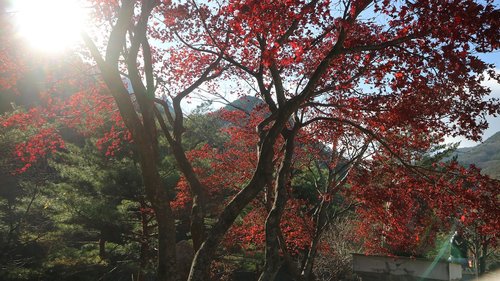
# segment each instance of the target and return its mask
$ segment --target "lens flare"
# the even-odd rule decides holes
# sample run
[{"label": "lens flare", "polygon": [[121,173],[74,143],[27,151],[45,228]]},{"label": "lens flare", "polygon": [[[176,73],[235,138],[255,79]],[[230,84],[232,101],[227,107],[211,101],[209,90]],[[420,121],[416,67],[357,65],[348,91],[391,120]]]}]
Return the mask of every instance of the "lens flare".
[{"label": "lens flare", "polygon": [[88,15],[83,2],[76,0],[19,0],[14,2],[14,8],[16,12],[19,35],[26,39],[27,42],[34,48],[49,52],[59,52],[67,48],[75,46],[80,40],[80,31],[84,26]]}]

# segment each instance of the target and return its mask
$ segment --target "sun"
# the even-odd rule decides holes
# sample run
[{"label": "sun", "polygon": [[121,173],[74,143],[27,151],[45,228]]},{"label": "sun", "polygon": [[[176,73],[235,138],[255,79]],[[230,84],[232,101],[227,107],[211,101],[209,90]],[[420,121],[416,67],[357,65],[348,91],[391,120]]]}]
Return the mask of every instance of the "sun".
[{"label": "sun", "polygon": [[88,12],[85,8],[82,1],[76,0],[17,0],[13,2],[16,13],[19,35],[23,37],[33,48],[48,52],[59,52],[63,50],[74,46],[80,42],[80,31],[84,28],[85,24],[88,19]]}]

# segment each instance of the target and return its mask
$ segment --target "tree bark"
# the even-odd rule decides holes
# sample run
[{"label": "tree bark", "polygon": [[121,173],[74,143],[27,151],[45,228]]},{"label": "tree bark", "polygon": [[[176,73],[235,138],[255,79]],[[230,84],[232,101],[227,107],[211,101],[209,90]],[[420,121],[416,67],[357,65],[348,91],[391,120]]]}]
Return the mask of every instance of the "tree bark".
[{"label": "tree bark", "polygon": [[103,235],[101,231],[101,236],[99,240],[99,256],[101,260],[104,260],[106,258],[106,254],[105,247],[106,241],[103,237]]},{"label": "tree bark", "polygon": [[271,209],[266,220],[266,232],[265,263],[263,271],[259,278],[259,281],[272,281],[275,277],[282,263],[281,264],[279,253],[279,239],[281,218],[286,206],[287,198],[287,192],[286,187],[289,181],[292,163],[292,158],[294,154],[295,139],[295,135],[298,125],[296,125],[294,129],[290,131],[286,131],[285,154],[280,167],[277,181],[275,185],[275,198]]},{"label": "tree bark", "polygon": [[[176,140],[170,139],[169,143],[171,147],[178,166],[180,170],[186,178],[190,186],[191,194],[193,198],[192,201],[192,207],[190,219],[191,223],[190,227],[194,250],[196,251],[200,248],[202,243],[205,239],[206,233],[204,222],[205,214],[205,210],[206,192],[205,188],[199,180],[195,173],[191,164],[187,158],[181,144]],[[168,134],[168,131],[163,133]]]},{"label": "tree bark", "polygon": [[481,245],[481,249],[479,259],[478,258],[479,268],[478,272],[479,276],[480,276],[484,275],[486,271],[486,260],[488,253],[488,244],[486,241],[486,237],[483,237],[483,242]]},{"label": "tree bark", "polygon": [[209,280],[209,269],[216,250],[226,233],[242,210],[250,201],[254,199],[267,183],[267,179],[272,176],[272,167],[274,152],[274,145],[278,137],[285,126],[292,111],[290,109],[282,111],[271,128],[263,138],[262,144],[259,150],[259,159],[257,167],[251,180],[228,204],[224,209],[216,222],[208,234],[194,258],[188,281],[202,281]]},{"label": "tree bark", "polygon": [[[148,216],[146,212],[141,211],[140,216],[142,231],[140,239],[140,248],[139,265],[139,269],[137,275],[136,281],[144,281],[144,271],[147,265],[148,260],[149,256],[149,220]],[[145,210],[148,206],[142,197],[139,201],[141,209]]]},{"label": "tree bark", "polygon": [[158,170],[159,164],[159,155],[156,126],[154,119],[154,104],[152,100],[144,100],[142,113],[143,121],[146,134],[138,138],[136,144],[140,157],[140,162],[142,170],[142,176],[145,187],[147,199],[151,202],[154,211],[158,226],[158,261],[157,272],[159,280],[172,281],[179,280],[176,263],[176,258],[175,247],[176,243],[175,230],[175,220],[170,205],[171,199],[166,188],[163,185]]},{"label": "tree bark", "polygon": [[[158,225],[158,279],[162,281],[178,281],[178,276],[176,268],[175,243],[175,223],[170,205],[170,199],[166,190],[161,181],[158,170],[159,164],[159,155],[156,125],[154,115],[154,87],[149,78],[147,88],[143,84],[136,61],[140,46],[148,48],[145,35],[147,27],[147,22],[151,11],[155,5],[155,1],[143,1],[141,8],[141,16],[133,29],[133,35],[129,52],[127,56],[127,62],[129,75],[142,116],[137,113],[128,91],[123,84],[119,70],[118,63],[128,31],[131,31],[130,21],[134,15],[135,1],[123,1],[118,14],[118,18],[111,32],[106,51],[105,60],[101,56],[91,38],[84,34],[84,40],[99,68],[106,84],[116,102],[124,123],[131,133],[139,155],[139,163],[141,168],[147,199],[151,202]],[[145,65],[146,69],[152,65]],[[144,50],[146,54],[148,50]]]},{"label": "tree bark", "polygon": [[326,219],[326,208],[327,204],[323,198],[317,213],[317,217],[315,219],[316,223],[315,232],[309,247],[309,251],[307,253],[305,257],[305,262],[301,274],[301,279],[304,281],[310,280],[313,268],[319,242]]},{"label": "tree bark", "polygon": [[171,211],[169,207],[161,206],[155,211],[158,225],[158,263],[157,270],[158,280],[165,281],[179,281],[176,262],[175,243],[175,225]]}]

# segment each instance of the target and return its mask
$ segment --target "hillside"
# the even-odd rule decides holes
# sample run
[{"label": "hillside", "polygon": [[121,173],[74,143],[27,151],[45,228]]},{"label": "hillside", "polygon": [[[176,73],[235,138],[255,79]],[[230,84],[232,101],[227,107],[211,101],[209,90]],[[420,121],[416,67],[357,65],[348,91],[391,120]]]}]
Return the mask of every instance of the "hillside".
[{"label": "hillside", "polygon": [[253,96],[245,95],[228,104],[223,109],[231,111],[236,110],[242,110],[246,112],[251,112],[253,108],[264,103],[263,102],[262,100],[258,98]]},{"label": "hillside", "polygon": [[498,132],[486,140],[482,143],[474,147],[462,148],[458,149],[456,153],[458,161],[463,164],[466,165],[474,164],[478,167],[482,169],[483,173],[488,175],[493,178],[500,179],[500,132]]}]

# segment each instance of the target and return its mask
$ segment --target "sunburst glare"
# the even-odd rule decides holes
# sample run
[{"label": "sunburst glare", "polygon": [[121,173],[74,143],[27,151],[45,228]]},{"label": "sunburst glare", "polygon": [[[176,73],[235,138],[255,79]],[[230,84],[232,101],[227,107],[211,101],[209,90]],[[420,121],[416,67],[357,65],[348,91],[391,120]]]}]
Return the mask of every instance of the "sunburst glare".
[{"label": "sunburst glare", "polygon": [[84,7],[82,1],[76,0],[18,0],[13,3],[16,11],[19,34],[26,39],[33,48],[48,52],[58,52],[73,46],[79,42],[80,38],[80,32],[88,18],[88,12]]}]

